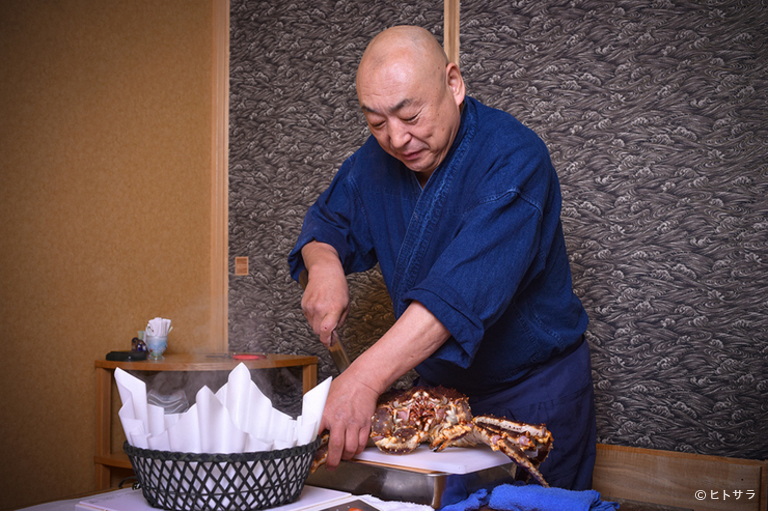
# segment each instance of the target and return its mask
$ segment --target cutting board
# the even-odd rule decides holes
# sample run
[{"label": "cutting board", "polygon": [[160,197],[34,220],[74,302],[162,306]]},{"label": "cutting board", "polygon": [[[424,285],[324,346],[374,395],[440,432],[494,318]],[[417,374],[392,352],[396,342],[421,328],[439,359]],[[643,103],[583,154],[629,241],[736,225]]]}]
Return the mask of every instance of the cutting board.
[{"label": "cutting board", "polygon": [[450,447],[440,452],[434,452],[430,450],[427,444],[422,444],[414,451],[408,454],[400,455],[387,454],[382,452],[376,447],[368,447],[360,454],[355,456],[355,460],[365,461],[400,467],[453,474],[466,474],[510,463],[510,458],[498,451],[494,451],[483,445],[465,448],[461,447]]}]

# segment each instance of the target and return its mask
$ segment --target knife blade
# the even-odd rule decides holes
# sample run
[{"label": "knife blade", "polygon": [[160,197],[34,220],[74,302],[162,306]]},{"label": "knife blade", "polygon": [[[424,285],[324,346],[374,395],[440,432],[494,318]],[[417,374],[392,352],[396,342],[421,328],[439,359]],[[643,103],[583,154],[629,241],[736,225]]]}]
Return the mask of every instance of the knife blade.
[{"label": "knife blade", "polygon": [[[333,362],[340,373],[347,369],[351,363],[349,357],[338,333],[335,329],[332,334],[331,346],[328,349]],[[299,283],[304,291],[308,283],[308,271],[303,269],[299,276]]]}]

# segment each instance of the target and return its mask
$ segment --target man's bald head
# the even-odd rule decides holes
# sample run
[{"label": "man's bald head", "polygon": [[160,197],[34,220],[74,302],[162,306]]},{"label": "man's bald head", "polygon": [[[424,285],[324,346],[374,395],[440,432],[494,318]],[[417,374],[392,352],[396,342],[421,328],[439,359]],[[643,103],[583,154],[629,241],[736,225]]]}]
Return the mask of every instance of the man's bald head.
[{"label": "man's bald head", "polygon": [[411,71],[428,70],[433,73],[437,70],[442,74],[449,61],[443,49],[433,35],[426,29],[414,26],[396,26],[385,30],[372,39],[365,51],[358,67],[357,82],[362,76],[398,62],[411,66]]}]

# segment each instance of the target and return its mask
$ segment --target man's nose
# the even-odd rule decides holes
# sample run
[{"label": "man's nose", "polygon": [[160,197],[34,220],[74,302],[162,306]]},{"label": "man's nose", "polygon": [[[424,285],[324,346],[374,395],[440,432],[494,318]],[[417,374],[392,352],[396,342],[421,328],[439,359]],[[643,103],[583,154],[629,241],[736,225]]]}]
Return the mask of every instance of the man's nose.
[{"label": "man's nose", "polygon": [[401,122],[393,122],[389,124],[389,136],[391,145],[396,148],[403,148],[410,141],[411,137],[408,126]]}]

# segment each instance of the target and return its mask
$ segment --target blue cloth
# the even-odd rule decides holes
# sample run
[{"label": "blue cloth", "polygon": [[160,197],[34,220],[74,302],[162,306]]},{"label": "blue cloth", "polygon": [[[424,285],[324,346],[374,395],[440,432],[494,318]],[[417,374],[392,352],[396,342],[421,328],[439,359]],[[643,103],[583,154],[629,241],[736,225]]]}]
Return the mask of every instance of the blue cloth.
[{"label": "blue cloth", "polygon": [[575,345],[587,327],[587,314],[572,290],[570,269],[560,219],[561,199],[559,182],[542,139],[507,113],[487,107],[471,98],[466,98],[459,131],[449,153],[422,189],[412,171],[383,151],[373,136],[341,166],[330,186],[307,212],[301,234],[288,260],[295,280],[304,268],[300,248],[312,239],[334,246],[347,273],[367,270],[378,263],[393,302],[394,312],[398,318],[413,299],[423,303],[453,336],[415,370],[427,380],[452,387],[468,395],[487,393],[508,386],[533,369]]},{"label": "blue cloth", "polygon": [[593,490],[575,491],[566,490],[559,488],[546,488],[534,485],[523,486],[504,485],[496,487],[492,492],[487,506],[499,511],[606,511],[619,509],[618,503],[601,501],[599,492]]},{"label": "blue cloth", "polygon": [[468,497],[464,500],[460,502],[444,506],[440,508],[440,511],[467,511],[476,510],[488,504],[489,498],[488,489],[480,489]]},{"label": "blue cloth", "polygon": [[546,488],[536,485],[520,486],[507,484],[494,488],[490,494],[486,489],[480,489],[464,501],[440,508],[440,511],[471,511],[479,509],[484,506],[500,511],[610,511],[619,509],[619,504],[614,502],[602,501],[598,492],[593,490],[574,491],[557,488]]}]

